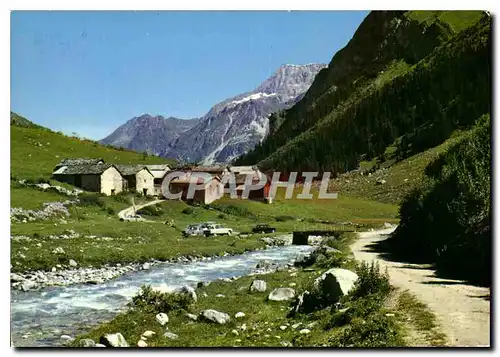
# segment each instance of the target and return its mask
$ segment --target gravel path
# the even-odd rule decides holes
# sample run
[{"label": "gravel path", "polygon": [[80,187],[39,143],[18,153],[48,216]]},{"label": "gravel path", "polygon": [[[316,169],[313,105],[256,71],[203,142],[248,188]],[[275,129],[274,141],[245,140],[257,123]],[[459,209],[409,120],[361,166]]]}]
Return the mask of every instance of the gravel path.
[{"label": "gravel path", "polygon": [[[134,215],[134,206],[131,206],[119,212],[118,215],[119,218],[125,218]],[[165,200],[163,199],[158,199],[144,204],[138,205],[135,206],[135,211],[139,211],[142,208],[148,206],[157,204]]]},{"label": "gravel path", "polygon": [[446,346],[490,346],[490,302],[483,297],[490,294],[489,289],[470,285],[459,281],[436,278],[432,269],[428,269],[425,265],[402,263],[384,260],[378,253],[372,251],[369,245],[388,238],[388,234],[392,232],[394,228],[383,230],[359,233],[359,238],[351,247],[356,260],[377,261],[382,269],[388,268],[390,279],[392,284],[404,290],[408,290],[429,307],[435,315],[442,331],[446,334],[448,340]]}]

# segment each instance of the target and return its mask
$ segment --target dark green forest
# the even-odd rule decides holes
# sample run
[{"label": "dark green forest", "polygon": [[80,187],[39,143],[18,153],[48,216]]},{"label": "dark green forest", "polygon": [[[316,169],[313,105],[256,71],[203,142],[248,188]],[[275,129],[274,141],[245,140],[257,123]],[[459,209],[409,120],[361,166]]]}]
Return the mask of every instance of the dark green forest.
[{"label": "dark green forest", "polygon": [[467,279],[488,286],[491,282],[491,158],[491,123],[489,115],[484,115],[478,121],[475,127],[458,142],[439,157],[426,168],[427,181],[423,185],[412,192],[405,198],[400,207],[400,223],[393,237],[386,242],[387,248],[401,258],[410,260],[435,264],[438,273],[455,278]]}]

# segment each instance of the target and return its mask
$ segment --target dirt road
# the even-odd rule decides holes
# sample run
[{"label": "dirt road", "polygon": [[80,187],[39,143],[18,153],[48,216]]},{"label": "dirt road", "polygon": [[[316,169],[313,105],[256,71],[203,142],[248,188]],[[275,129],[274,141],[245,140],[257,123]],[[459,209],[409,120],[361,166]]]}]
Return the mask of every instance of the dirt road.
[{"label": "dirt road", "polygon": [[459,281],[436,278],[432,269],[427,269],[423,265],[403,263],[384,260],[378,253],[372,251],[369,246],[374,243],[388,238],[387,234],[391,233],[395,228],[383,230],[359,233],[359,238],[351,247],[355,258],[360,261],[378,261],[383,270],[387,266],[391,282],[395,286],[404,290],[408,290],[431,309],[440,325],[442,331],[447,335],[448,341],[447,346],[490,346],[490,302],[483,297],[489,294],[489,289],[468,285]]},{"label": "dirt road", "polygon": [[[119,218],[125,218],[134,215],[134,206],[131,206],[119,212],[118,215]],[[157,204],[165,200],[158,199],[160,200],[155,200],[144,204],[138,205],[135,206],[135,210],[137,211],[144,207]]]}]

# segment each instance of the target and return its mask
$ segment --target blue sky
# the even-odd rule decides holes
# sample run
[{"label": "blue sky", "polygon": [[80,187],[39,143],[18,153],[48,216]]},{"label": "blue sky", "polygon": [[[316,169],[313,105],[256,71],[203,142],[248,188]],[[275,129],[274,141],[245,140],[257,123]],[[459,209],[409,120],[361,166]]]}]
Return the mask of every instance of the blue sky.
[{"label": "blue sky", "polygon": [[201,117],[216,103],[227,98],[253,89],[283,64],[328,63],[334,54],[348,42],[368,11],[278,12],[79,12],[18,12],[11,12],[11,109],[39,124],[68,133],[75,132],[82,136],[100,140],[132,117],[145,113],[183,118]]}]

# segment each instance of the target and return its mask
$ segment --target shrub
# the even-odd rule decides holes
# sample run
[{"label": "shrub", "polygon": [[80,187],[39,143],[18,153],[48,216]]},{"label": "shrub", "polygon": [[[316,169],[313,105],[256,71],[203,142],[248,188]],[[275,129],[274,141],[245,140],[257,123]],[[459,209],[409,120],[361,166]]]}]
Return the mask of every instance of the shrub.
[{"label": "shrub", "polygon": [[223,213],[230,215],[239,216],[244,217],[255,218],[255,215],[249,210],[245,207],[239,206],[240,205],[224,204],[212,204],[212,206],[211,207]]},{"label": "shrub", "polygon": [[79,205],[82,206],[96,206],[101,207],[101,208],[105,206],[105,204],[102,200],[100,196],[101,195],[87,193],[83,193],[78,196],[79,200]]},{"label": "shrub", "polygon": [[114,215],[115,214],[115,210],[111,207],[109,205],[106,209],[106,212],[111,215]]},{"label": "shrub", "polygon": [[226,216],[223,214],[219,214],[217,217],[220,219],[226,219]]},{"label": "shrub", "polygon": [[189,295],[175,292],[162,292],[155,290],[149,285],[143,285],[140,292],[132,299],[131,305],[143,309],[154,312],[168,312],[173,310],[182,309],[187,310],[193,301]]},{"label": "shrub", "polygon": [[162,212],[161,208],[153,206],[146,206],[137,211],[138,214],[143,215],[156,216],[160,216],[163,214],[163,210]]},{"label": "shrub", "polygon": [[191,207],[187,207],[183,209],[182,212],[183,214],[190,215],[194,213],[194,209]]},{"label": "shrub", "polygon": [[380,313],[374,315],[366,319],[358,318],[353,319],[348,326],[330,340],[328,344],[332,347],[393,347],[404,346],[405,344],[399,329],[393,318],[387,317]]},{"label": "shrub", "polygon": [[278,222],[282,222],[294,220],[295,218],[291,216],[284,215],[280,215],[280,216],[275,217],[275,220]]},{"label": "shrub", "polygon": [[370,264],[363,262],[358,265],[356,271],[359,277],[352,292],[350,294],[352,298],[361,298],[373,294],[379,294],[383,296],[387,295],[391,290],[387,269],[385,273],[381,273],[378,263],[374,262]]}]

